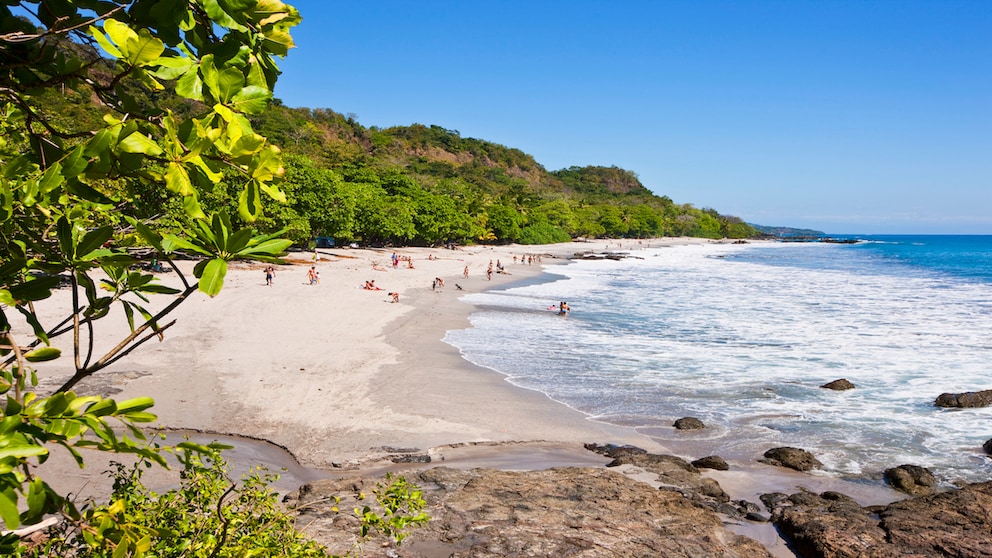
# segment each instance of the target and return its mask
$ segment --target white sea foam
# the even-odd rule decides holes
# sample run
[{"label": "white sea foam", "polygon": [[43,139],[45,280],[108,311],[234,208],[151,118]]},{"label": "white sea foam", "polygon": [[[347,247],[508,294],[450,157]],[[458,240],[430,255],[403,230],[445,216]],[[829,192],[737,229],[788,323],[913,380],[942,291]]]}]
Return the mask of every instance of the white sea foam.
[{"label": "white sea foam", "polygon": [[[812,245],[801,247],[772,244],[758,246],[702,245],[637,252],[643,259],[578,262],[553,270],[566,276],[551,282],[466,297],[481,309],[471,317],[472,329],[449,332],[446,340],[461,349],[466,358],[506,374],[514,383],[539,390],[586,413],[617,423],[640,426],[664,442],[679,439],[668,426],[675,417],[693,415],[714,426],[692,438],[706,441],[727,457],[751,458],[776,445],[794,445],[814,451],[834,474],[871,475],[904,462],[927,466],[948,481],[987,479],[992,465],[975,453],[991,434],[992,409],[945,410],[932,406],[937,394],[992,388],[988,365],[992,343],[992,286],[894,273],[867,263],[838,260],[846,254],[835,246]],[[785,250],[816,257],[829,256],[836,265],[821,268],[761,264],[734,258],[743,250]],[[818,386],[843,376],[858,387],[845,393],[826,390]],[[564,300],[574,309],[570,316],[560,317],[548,307]],[[755,252],[752,260],[775,259],[776,252]]]}]

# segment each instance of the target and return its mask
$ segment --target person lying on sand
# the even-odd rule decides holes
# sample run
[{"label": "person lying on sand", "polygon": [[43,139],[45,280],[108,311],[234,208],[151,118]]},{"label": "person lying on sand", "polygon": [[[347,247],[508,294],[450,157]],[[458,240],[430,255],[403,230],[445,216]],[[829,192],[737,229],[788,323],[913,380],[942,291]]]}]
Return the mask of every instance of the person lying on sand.
[{"label": "person lying on sand", "polygon": [[368,280],[362,288],[365,290],[383,290],[375,285],[375,280]]}]

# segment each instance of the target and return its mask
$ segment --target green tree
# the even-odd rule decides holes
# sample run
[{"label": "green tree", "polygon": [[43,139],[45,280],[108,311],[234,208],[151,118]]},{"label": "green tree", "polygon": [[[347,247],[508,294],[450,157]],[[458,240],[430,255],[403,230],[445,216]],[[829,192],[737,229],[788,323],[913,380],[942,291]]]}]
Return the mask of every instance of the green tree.
[{"label": "green tree", "polygon": [[515,208],[502,204],[495,204],[487,208],[486,213],[487,219],[486,223],[488,231],[491,231],[495,238],[503,242],[515,242],[519,240],[521,231],[520,222],[522,217]]},{"label": "green tree", "polygon": [[[45,461],[53,445],[64,447],[83,465],[82,449],[135,453],[148,460],[165,463],[158,450],[147,444],[139,425],[152,420],[150,397],[118,402],[108,398],[78,395],[71,390],[80,380],[112,364],[151,339],[161,336],[174,324],[163,320],[196,290],[215,296],[222,288],[229,261],[244,258],[274,261],[291,242],[238,227],[226,211],[205,211],[198,194],[224,182],[238,185],[235,211],[245,223],[262,214],[262,199],[285,200],[277,184],[283,172],[279,149],[253,130],[247,116],[267,108],[278,73],[274,57],[285,55],[293,45],[289,30],[301,20],[295,9],[279,0],[27,0],[0,2],[0,354],[0,390],[6,396],[0,404],[0,516],[8,529],[36,523],[47,513],[61,513],[79,525],[91,520],[39,478],[31,464]],[[187,227],[170,232],[132,212],[135,206],[121,198],[122,184],[138,184],[185,209]],[[178,272],[172,259],[179,251],[201,257],[191,277],[180,274],[182,289],[167,288],[134,266],[139,263],[127,247],[144,246]],[[45,95],[63,91],[102,102],[102,119],[68,123],[50,116],[44,108]],[[97,352],[98,323],[117,306],[127,319],[132,333],[106,351]],[[35,393],[38,365],[61,358],[72,360],[73,374],[52,394]],[[39,309],[63,280],[69,284],[72,306],[60,323],[43,323]],[[190,102],[181,114],[146,101],[167,88]],[[0,536],[0,552],[12,552],[20,544],[14,535]],[[60,335],[70,338],[71,355],[64,356],[51,342]],[[172,297],[162,305],[148,305],[152,297]],[[15,330],[14,316],[19,316],[27,331]],[[115,422],[126,428],[126,437],[114,430]]]}]

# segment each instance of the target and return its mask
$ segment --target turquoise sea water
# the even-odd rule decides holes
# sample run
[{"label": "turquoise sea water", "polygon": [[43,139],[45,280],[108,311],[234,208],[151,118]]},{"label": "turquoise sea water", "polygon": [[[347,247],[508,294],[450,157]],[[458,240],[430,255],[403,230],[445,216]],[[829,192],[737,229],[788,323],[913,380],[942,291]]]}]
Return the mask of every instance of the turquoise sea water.
[{"label": "turquoise sea water", "polygon": [[[621,261],[579,261],[551,268],[548,282],[470,295],[466,299],[477,306],[469,329],[450,331],[446,337],[468,360],[501,372],[514,384],[540,391],[599,420],[632,426],[670,447],[690,448],[694,454],[715,453],[734,459],[754,459],[769,448],[787,444],[811,450],[826,464],[826,473],[849,477],[876,477],[886,468],[905,463],[929,466],[944,482],[987,480],[992,472],[992,461],[981,452],[982,443],[992,437],[992,409],[947,410],[931,405],[939,393],[992,389],[992,236],[871,236],[856,244],[792,243],[713,244],[656,248],[643,244],[624,244],[632,257]],[[682,416],[699,416],[709,427],[693,434],[674,431],[671,422]],[[839,378],[850,379],[858,388],[844,393],[818,387]],[[562,299],[570,303],[572,314],[562,318],[548,308]]]}]

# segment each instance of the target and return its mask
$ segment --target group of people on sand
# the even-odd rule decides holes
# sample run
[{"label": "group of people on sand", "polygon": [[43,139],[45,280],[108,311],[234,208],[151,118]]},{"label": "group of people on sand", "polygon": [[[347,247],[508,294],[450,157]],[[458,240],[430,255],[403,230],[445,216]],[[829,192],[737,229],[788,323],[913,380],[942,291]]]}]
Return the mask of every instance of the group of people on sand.
[{"label": "group of people on sand", "polygon": [[[394,269],[398,268],[401,261],[407,261],[407,269],[414,269],[413,261],[410,256],[401,256],[394,252],[393,252],[391,256],[392,265]],[[430,255],[429,259],[434,260],[433,255]]]}]

